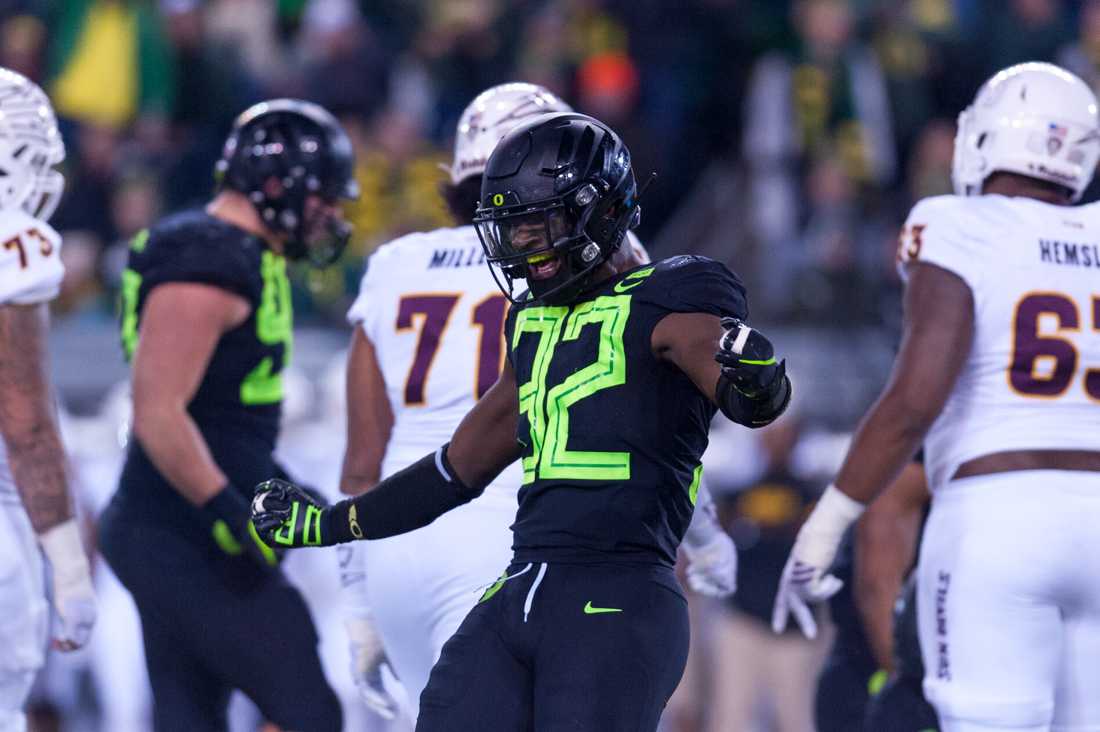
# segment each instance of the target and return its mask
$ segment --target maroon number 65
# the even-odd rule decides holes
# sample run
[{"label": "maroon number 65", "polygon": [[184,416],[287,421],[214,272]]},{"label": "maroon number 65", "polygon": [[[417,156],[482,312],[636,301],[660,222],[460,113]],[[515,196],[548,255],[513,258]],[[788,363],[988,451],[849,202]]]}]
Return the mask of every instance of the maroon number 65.
[{"label": "maroon number 65", "polygon": [[[1038,292],[1025,295],[1016,306],[1013,325],[1013,352],[1008,374],[1010,387],[1020,395],[1043,398],[1056,398],[1064,394],[1073,382],[1078,366],[1078,352],[1074,343],[1060,334],[1080,332],[1080,316],[1078,304],[1065,294],[1054,292]],[[1091,399],[1100,401],[1100,369],[1089,368],[1085,370],[1083,387]],[[1057,319],[1057,334],[1039,335],[1040,319],[1045,315]],[[1092,329],[1100,331],[1100,297],[1091,297]],[[1038,370],[1043,361],[1050,363],[1050,368],[1044,374]]]}]

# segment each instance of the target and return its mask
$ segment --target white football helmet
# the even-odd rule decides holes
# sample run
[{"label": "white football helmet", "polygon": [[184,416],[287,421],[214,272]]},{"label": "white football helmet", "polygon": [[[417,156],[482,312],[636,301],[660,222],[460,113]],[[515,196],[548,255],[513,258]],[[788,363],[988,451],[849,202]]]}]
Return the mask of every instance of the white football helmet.
[{"label": "white football helmet", "polygon": [[22,75],[0,67],[0,211],[21,208],[34,217],[45,220],[53,213],[63,191],[64,179],[53,167],[64,160],[65,150],[50,101],[40,87]]},{"label": "white football helmet", "polygon": [[1059,184],[1073,191],[1073,201],[1077,200],[1090,183],[1100,157],[1100,121],[1096,96],[1084,82],[1072,73],[1049,63],[1030,62],[1009,67],[997,73],[980,88],[972,104],[960,113],[954,151],[952,176],[955,192],[960,195],[979,195],[986,178],[996,171],[1010,172]]},{"label": "white football helmet", "polygon": [[452,183],[457,184],[470,176],[482,174],[487,160],[499,141],[519,122],[527,118],[542,114],[556,112],[573,112],[572,108],[558,97],[542,86],[521,82],[513,82],[494,86],[478,95],[466,108],[460,118],[456,133],[453,163],[448,170]]}]

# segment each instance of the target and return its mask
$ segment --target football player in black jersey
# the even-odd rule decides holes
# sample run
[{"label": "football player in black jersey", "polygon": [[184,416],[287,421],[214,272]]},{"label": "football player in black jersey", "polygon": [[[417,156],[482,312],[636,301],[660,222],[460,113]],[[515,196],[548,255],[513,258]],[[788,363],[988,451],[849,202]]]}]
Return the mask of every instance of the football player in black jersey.
[{"label": "football player in black jersey", "polygon": [[338,732],[343,721],[339,701],[324,679],[316,647],[318,638],[304,601],[279,571],[277,554],[260,541],[248,518],[251,486],[278,471],[272,455],[279,426],[283,371],[291,355],[293,335],[287,260],[308,259],[321,266],[338,258],[351,232],[341,217],[341,199],[356,197],[351,143],[339,124],[323,107],[296,100],[271,100],[247,109],[236,121],[217,168],[220,190],[205,208],[169,216],[133,240],[122,282],[121,336],[125,354],[132,361],[133,435],[117,491],[101,520],[101,551],[136,601],[142,621],[146,658],[154,696],[154,724],[156,731],[226,731],[226,710],[231,690],[240,689],[254,701],[266,718],[286,729]]},{"label": "football player in black jersey", "polygon": [[[513,534],[514,561],[488,590],[444,648],[422,696],[417,730],[653,730],[683,671],[688,645],[687,606],[673,571],[676,549],[692,516],[710,420],[719,408],[732,420],[755,428],[778,418],[790,399],[790,383],[767,338],[748,326],[744,287],[724,265],[701,257],[681,256],[637,267],[621,243],[641,214],[629,153],[615,132],[589,116],[565,113],[539,117],[515,128],[499,143],[486,165],[476,221],[488,261],[513,306],[506,321],[507,358],[498,381],[462,421],[449,443],[360,496],[324,509],[297,487],[278,480],[259,486],[253,505],[254,524],[273,546],[310,546],[384,537],[425,525],[444,512],[473,499],[507,464],[521,458],[524,476]],[[521,295],[514,286],[521,279],[529,289]]]}]

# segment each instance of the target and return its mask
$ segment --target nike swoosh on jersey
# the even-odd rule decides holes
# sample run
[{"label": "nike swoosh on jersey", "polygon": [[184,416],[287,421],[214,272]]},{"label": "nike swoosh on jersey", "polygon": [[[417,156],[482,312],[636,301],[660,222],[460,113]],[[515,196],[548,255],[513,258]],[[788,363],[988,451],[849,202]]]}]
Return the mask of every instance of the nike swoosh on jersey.
[{"label": "nike swoosh on jersey", "polygon": [[613,288],[616,293],[623,293],[643,283],[645,280],[639,279],[629,283],[625,280],[618,283]]},{"label": "nike swoosh on jersey", "polygon": [[585,614],[594,614],[615,613],[622,612],[624,611],[620,608],[593,607],[591,601],[588,601],[583,610]]}]

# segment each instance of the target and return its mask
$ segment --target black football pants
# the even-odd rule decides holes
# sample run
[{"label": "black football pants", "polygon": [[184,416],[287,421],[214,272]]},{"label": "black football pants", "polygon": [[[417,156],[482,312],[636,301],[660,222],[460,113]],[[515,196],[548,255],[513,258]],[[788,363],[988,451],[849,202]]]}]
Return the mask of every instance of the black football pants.
[{"label": "black football pants", "polygon": [[141,618],[147,666],[154,698],[154,727],[157,732],[225,732],[230,691],[238,688],[256,704],[266,719],[287,730],[298,732],[341,732],[342,712],[339,701],[324,678],[317,650],[318,636],[302,596],[278,571],[251,566],[250,560],[226,557],[213,546],[205,547],[179,537],[174,531],[140,522],[115,501],[100,516],[101,553],[134,598]]},{"label": "black football pants", "polygon": [[868,683],[876,668],[870,659],[858,658],[838,647],[834,647],[827,658],[820,674],[814,700],[816,732],[857,732],[862,729],[869,698]]},{"label": "black football pants", "polygon": [[687,604],[671,569],[657,566],[537,563],[511,565],[505,575],[512,578],[489,589],[444,647],[421,699],[417,732],[467,732],[489,730],[496,732],[650,732],[656,729],[663,708],[679,682],[685,666],[689,640]]}]

